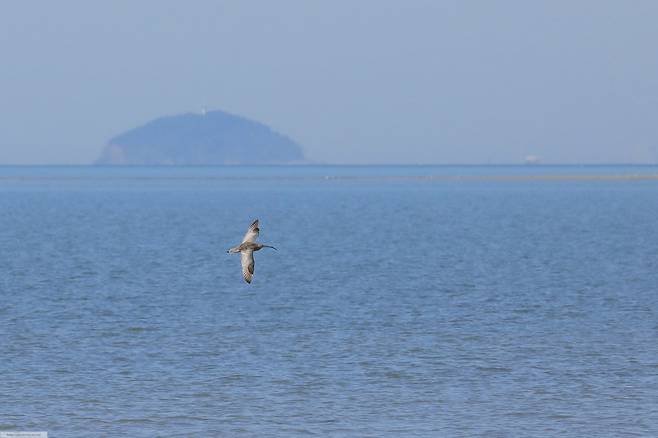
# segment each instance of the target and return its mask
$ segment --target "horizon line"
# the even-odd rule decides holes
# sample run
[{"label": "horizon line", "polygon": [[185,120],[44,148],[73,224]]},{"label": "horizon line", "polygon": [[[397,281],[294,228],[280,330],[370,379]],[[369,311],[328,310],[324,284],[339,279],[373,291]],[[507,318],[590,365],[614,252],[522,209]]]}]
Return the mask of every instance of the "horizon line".
[{"label": "horizon line", "polygon": [[29,164],[0,163],[0,167],[85,167],[114,168],[157,167],[165,168],[184,167],[497,167],[501,166],[508,167],[581,167],[585,166],[590,167],[629,166],[658,166],[658,162],[649,163],[647,162],[623,162],[589,163],[585,162],[579,163],[520,163],[515,163],[282,163],[260,164],[142,164],[96,164],[92,163],[84,164],[68,164],[64,163],[48,164],[41,163]]}]

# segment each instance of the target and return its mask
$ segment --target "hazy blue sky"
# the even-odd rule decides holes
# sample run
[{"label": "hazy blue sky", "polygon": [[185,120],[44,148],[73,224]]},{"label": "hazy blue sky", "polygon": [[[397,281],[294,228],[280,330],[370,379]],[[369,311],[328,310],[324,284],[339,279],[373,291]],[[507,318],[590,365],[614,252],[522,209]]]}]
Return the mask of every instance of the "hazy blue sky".
[{"label": "hazy blue sky", "polygon": [[538,154],[546,162],[658,162],[658,1],[633,0],[469,1],[463,0],[237,1],[25,1],[0,3],[0,163],[88,163],[95,159],[108,138],[158,116],[207,109],[221,109],[261,121],[301,142],[311,161],[341,163],[444,163],[521,162],[527,154]]}]

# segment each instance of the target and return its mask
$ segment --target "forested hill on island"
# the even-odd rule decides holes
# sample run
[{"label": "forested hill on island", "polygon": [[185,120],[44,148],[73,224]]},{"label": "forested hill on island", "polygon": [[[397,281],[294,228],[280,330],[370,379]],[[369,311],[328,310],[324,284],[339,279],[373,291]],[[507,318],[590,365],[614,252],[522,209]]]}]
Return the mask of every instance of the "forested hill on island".
[{"label": "forested hill on island", "polygon": [[235,164],[281,164],[302,163],[304,159],[301,147],[291,139],[270,129],[266,125],[221,111],[210,111],[198,114],[190,113],[159,118],[112,138],[105,147],[95,164],[112,165],[210,165]]}]

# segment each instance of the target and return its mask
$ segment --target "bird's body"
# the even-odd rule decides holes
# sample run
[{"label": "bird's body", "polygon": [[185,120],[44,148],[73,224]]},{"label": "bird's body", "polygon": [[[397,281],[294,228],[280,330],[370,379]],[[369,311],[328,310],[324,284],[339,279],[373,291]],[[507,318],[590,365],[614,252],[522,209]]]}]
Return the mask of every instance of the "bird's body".
[{"label": "bird's body", "polygon": [[228,250],[229,253],[236,253],[244,251],[257,251],[263,248],[264,247],[271,247],[269,246],[253,242],[244,242],[239,245]]},{"label": "bird's body", "polygon": [[250,226],[245,235],[241,244],[227,250],[227,253],[241,253],[241,262],[244,281],[250,284],[253,277],[255,261],[254,262],[253,252],[258,251],[265,247],[277,250],[272,246],[266,245],[255,242],[259,234],[259,222],[257,218]]}]

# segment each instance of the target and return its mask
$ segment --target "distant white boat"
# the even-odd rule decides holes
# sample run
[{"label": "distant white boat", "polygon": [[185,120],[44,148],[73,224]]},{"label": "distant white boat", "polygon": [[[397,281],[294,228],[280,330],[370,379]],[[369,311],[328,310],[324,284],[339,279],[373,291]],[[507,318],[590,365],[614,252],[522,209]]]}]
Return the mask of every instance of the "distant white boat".
[{"label": "distant white boat", "polygon": [[533,165],[540,164],[540,157],[535,155],[527,155],[525,158],[525,164],[528,165]]}]

